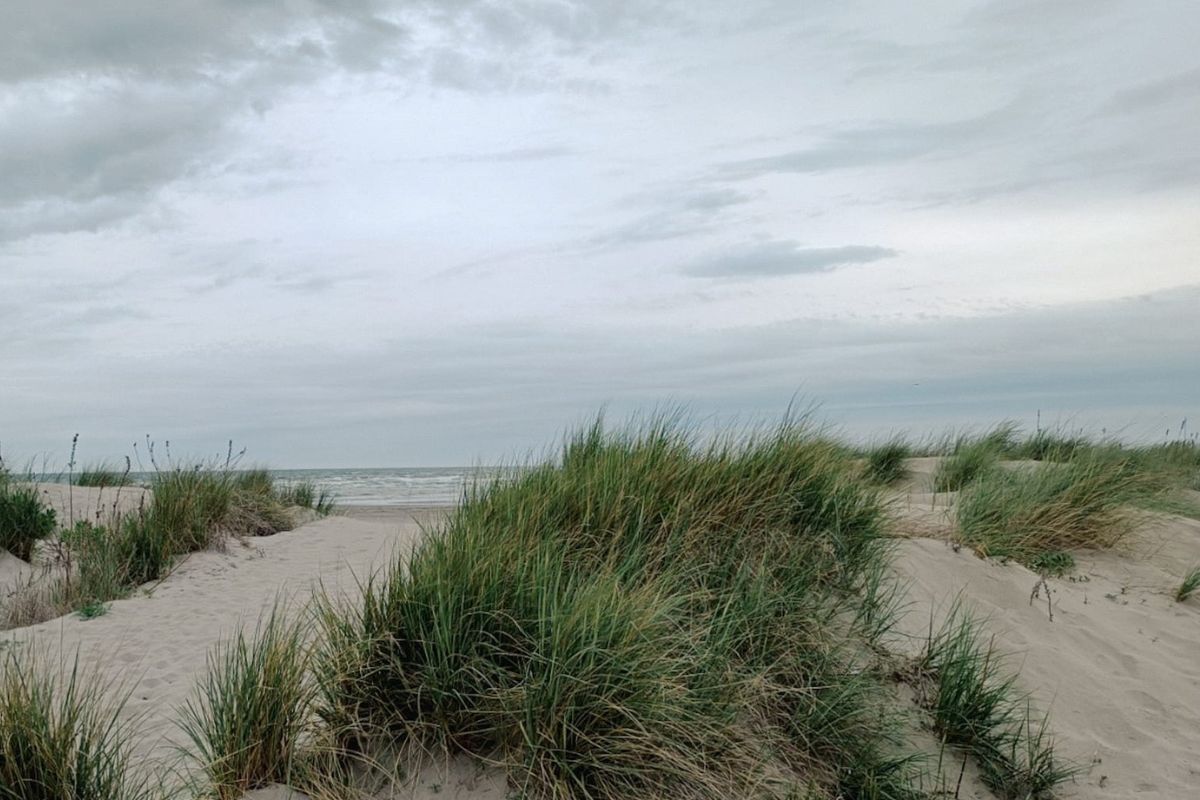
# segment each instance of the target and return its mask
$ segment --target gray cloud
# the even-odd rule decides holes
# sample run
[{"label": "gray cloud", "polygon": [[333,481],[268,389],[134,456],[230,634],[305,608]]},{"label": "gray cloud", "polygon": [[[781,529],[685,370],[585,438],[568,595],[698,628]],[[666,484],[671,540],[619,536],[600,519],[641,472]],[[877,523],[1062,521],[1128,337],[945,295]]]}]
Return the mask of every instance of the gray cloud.
[{"label": "gray cloud", "polygon": [[[820,416],[863,436],[901,426],[918,432],[1009,418],[1031,421],[1040,408],[1044,420],[1071,418],[1151,437],[1162,434],[1156,421],[1199,416],[1200,374],[1185,367],[1200,360],[1199,284],[1165,293],[1051,309],[1028,309],[976,319],[944,318],[921,322],[860,322],[801,318],[771,325],[741,326],[684,337],[658,337],[654,331],[568,331],[532,323],[466,327],[454,335],[379,342],[362,352],[280,345],[231,358],[224,350],[196,351],[185,361],[170,356],[151,360],[114,355],[103,370],[79,370],[67,394],[54,379],[21,374],[20,389],[40,399],[39,411],[5,443],[8,453],[33,455],[32,442],[61,442],[64,456],[71,432],[93,420],[79,418],[71,397],[93,397],[88,416],[105,422],[84,437],[87,455],[120,455],[147,430],[178,443],[179,452],[214,452],[230,437],[252,446],[252,455],[280,466],[345,466],[491,462],[521,457],[607,404],[615,418],[662,403],[682,402],[701,415],[777,415],[795,394],[821,405]],[[0,416],[11,417],[12,394],[0,395]],[[121,389],[135,383],[140,390],[131,397]]]},{"label": "gray cloud", "polygon": [[889,248],[877,246],[852,245],[829,247],[807,247],[791,240],[778,240],[739,246],[691,261],[681,268],[682,273],[695,277],[722,277],[743,278],[806,274],[830,271],[847,265],[868,263],[897,256],[898,252]]},{"label": "gray cloud", "polygon": [[936,123],[882,123],[837,131],[811,146],[772,155],[727,162],[718,168],[718,175],[731,179],[747,179],[775,173],[815,173],[903,162],[930,156],[946,157],[961,154],[965,148],[997,137],[1009,129],[1017,109],[1010,105],[989,113],[960,121]]},{"label": "gray cloud", "polygon": [[[421,81],[473,91],[507,91],[556,85],[584,86],[587,77],[568,73],[560,65],[587,55],[566,56],[565,45],[598,44],[669,18],[664,5],[615,2],[534,2],[502,7],[478,0],[444,3],[421,0],[377,0],[270,2],[249,4],[195,0],[169,4],[146,0],[119,0],[101,5],[49,0],[10,8],[0,34],[0,89],[9,99],[0,123],[0,215],[0,240],[50,232],[97,229],[133,215],[155,201],[156,191],[198,170],[221,170],[223,155],[234,146],[233,121],[266,113],[287,91],[344,73],[370,73],[409,84]],[[548,147],[506,154],[513,160],[552,157]],[[412,28],[420,29],[435,44],[414,41]]]},{"label": "gray cloud", "polygon": [[630,220],[590,237],[587,244],[601,248],[617,248],[690,237],[713,228],[726,211],[753,201],[753,195],[729,187],[715,186],[702,181],[676,183],[625,197],[616,207],[623,210],[629,207],[652,209]]},{"label": "gray cloud", "polygon": [[1144,83],[1116,92],[1102,110],[1107,113],[1122,114],[1139,113],[1168,104],[1200,101],[1200,67],[1154,81]]}]

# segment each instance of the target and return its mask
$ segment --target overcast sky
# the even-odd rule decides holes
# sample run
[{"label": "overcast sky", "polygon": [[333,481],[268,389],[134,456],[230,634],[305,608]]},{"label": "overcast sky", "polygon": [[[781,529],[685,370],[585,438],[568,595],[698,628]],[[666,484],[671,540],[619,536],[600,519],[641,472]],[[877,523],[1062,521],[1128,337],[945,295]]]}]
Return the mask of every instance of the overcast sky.
[{"label": "overcast sky", "polygon": [[144,434],[196,453],[215,452],[230,437],[276,467],[487,463],[534,449],[606,404],[613,416],[669,401],[724,419],[778,415],[797,394],[856,437],[1012,418],[1095,425],[1152,437],[1200,412],[1200,11],[1196,0],[1103,0],[672,2],[605,0],[279,1],[13,0],[0,11],[0,451],[11,460],[47,454],[62,461],[77,431],[84,459],[124,454]]}]

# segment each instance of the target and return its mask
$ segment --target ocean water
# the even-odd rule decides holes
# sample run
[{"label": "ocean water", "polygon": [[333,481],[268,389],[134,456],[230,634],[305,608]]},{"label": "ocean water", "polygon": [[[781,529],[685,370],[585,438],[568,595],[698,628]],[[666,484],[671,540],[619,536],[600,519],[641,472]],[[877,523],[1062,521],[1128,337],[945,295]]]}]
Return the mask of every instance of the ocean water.
[{"label": "ocean water", "polygon": [[310,481],[333,494],[337,503],[346,506],[384,505],[389,506],[448,506],[458,504],[466,488],[476,482],[487,482],[511,473],[511,471],[485,467],[450,467],[446,468],[393,468],[276,470],[272,473],[283,482]]}]

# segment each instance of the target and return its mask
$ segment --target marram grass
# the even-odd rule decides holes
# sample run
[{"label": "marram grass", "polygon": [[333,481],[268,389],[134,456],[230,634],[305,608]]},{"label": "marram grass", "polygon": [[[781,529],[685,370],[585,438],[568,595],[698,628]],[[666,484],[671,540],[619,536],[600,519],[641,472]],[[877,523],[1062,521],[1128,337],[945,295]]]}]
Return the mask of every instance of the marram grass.
[{"label": "marram grass", "polygon": [[122,715],[123,701],[107,699],[112,689],[81,673],[78,662],[58,664],[10,645],[0,660],[0,800],[148,800],[157,796],[146,778],[137,776],[132,768],[129,747],[131,726]]},{"label": "marram grass", "polygon": [[989,472],[960,495],[957,512],[961,539],[984,555],[1017,559],[1027,564],[1050,553],[1114,546],[1131,528],[1127,506],[1156,492],[1155,484],[1128,461],[1103,458],[1086,458],[1063,463],[1047,463],[1029,469],[1000,469]]},{"label": "marram grass", "polygon": [[1076,770],[1056,760],[1045,717],[1035,716],[1028,698],[1018,692],[1014,675],[1006,672],[1000,655],[991,643],[984,640],[979,624],[956,606],[940,631],[931,637],[917,668],[917,681],[923,681],[924,701],[933,718],[934,729],[942,740],[963,750],[976,760],[983,782],[1003,800],[1048,800],[1057,786],[1071,777]]},{"label": "marram grass", "polygon": [[236,800],[248,791],[274,783],[288,783],[299,762],[300,744],[312,713],[313,685],[308,672],[308,650],[299,623],[286,621],[276,609],[249,635],[240,630],[231,640],[216,647],[209,656],[208,667],[193,696],[183,708],[181,725],[193,746],[192,754],[202,773],[198,786],[201,795],[227,800]]},{"label": "marram grass", "polygon": [[502,483],[480,488],[406,560],[365,584],[362,599],[350,606],[327,598],[322,604],[321,717],[347,746],[382,735],[433,750],[461,751],[503,766],[522,796],[547,798],[724,797],[791,791],[813,797],[914,798],[912,760],[903,752],[885,686],[863,655],[886,610],[879,604],[878,569],[886,555],[881,501],[842,446],[791,423],[746,440],[700,445],[681,427],[661,421],[613,434],[596,425],[570,438],[560,457]]}]

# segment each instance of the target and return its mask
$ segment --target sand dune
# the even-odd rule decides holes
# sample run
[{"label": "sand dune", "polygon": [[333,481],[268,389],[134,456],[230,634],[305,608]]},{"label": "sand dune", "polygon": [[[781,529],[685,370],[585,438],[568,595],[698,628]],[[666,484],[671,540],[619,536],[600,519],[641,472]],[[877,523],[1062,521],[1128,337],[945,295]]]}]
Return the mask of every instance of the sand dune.
[{"label": "sand dune", "polygon": [[[1119,551],[1080,554],[1075,576],[1049,580],[1049,608],[1044,591],[1031,602],[1038,576],[1021,566],[985,560],[949,544],[943,534],[952,527],[948,497],[928,495],[926,478],[933,465],[921,462],[896,503],[902,529],[927,535],[899,541],[895,570],[905,580],[908,609],[894,646],[914,651],[931,624],[939,624],[957,598],[982,618],[1038,706],[1049,711],[1060,754],[1082,767],[1079,777],[1060,792],[1063,798],[1136,798],[1148,800],[1200,797],[1200,602],[1177,603],[1172,595],[1186,569],[1200,562],[1200,522],[1149,513],[1140,514],[1138,530]],[[136,751],[146,764],[165,764],[176,758],[176,710],[189,694],[212,646],[242,625],[252,624],[277,602],[301,605],[317,581],[336,591],[354,592],[356,580],[420,540],[422,527],[437,519],[439,513],[392,510],[321,519],[284,534],[231,542],[226,552],[193,553],[163,582],[113,604],[106,615],[89,621],[72,616],[3,634],[68,656],[76,650],[106,678],[121,681],[131,692],[128,712],[140,718]],[[502,774],[457,761],[426,766],[409,785],[394,790],[391,797],[500,798],[506,793]],[[0,560],[0,579],[28,568],[10,557]],[[278,787],[251,794],[259,800],[297,797]],[[90,490],[77,490],[76,506],[95,502]],[[962,796],[991,797],[974,785]]]},{"label": "sand dune", "polygon": [[[895,568],[906,584],[908,610],[900,629],[912,638],[897,645],[916,649],[932,623],[939,626],[956,600],[987,621],[985,629],[996,637],[997,648],[1008,654],[1021,688],[1030,692],[1039,710],[1048,710],[1059,753],[1082,768],[1080,774],[1058,792],[1064,798],[1167,800],[1200,796],[1200,601],[1177,602],[1173,595],[1187,571],[1200,563],[1200,521],[1139,511],[1136,530],[1114,551],[1076,553],[1077,569],[1071,576],[1047,579],[1049,606],[1044,588],[1030,600],[1040,576],[1020,565],[981,559],[965,548],[955,548],[943,538],[914,538],[900,541]],[[928,495],[929,459],[919,459],[907,493],[895,507],[908,530],[937,534],[954,527],[947,511],[951,497]]]},{"label": "sand dune", "polygon": [[[72,615],[3,634],[4,638],[47,649],[54,658],[80,652],[83,663],[98,666],[102,679],[120,682],[131,691],[127,711],[139,720],[135,754],[153,764],[166,764],[176,758],[180,734],[175,727],[176,711],[188,696],[212,646],[245,624],[252,625],[278,601],[295,608],[307,599],[318,580],[331,590],[354,592],[356,579],[383,565],[396,552],[408,550],[437,512],[401,511],[373,515],[370,522],[346,516],[329,517],[277,535],[231,542],[225,552],[194,553],[157,586],[145,588],[130,598],[112,602],[108,614],[88,621]],[[449,770],[429,768],[419,776],[416,796],[436,785],[442,797],[503,797],[492,790],[496,781],[483,779],[461,764]]]}]

